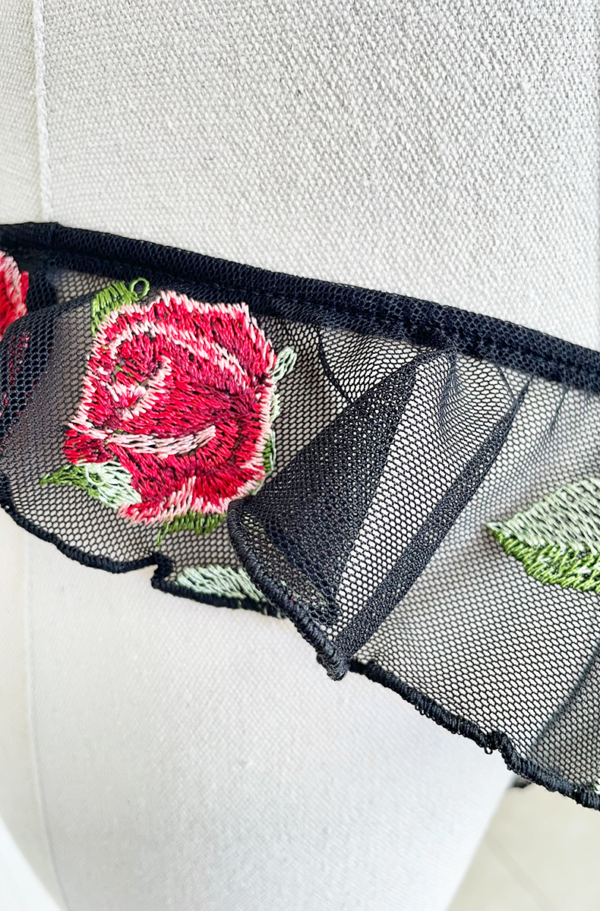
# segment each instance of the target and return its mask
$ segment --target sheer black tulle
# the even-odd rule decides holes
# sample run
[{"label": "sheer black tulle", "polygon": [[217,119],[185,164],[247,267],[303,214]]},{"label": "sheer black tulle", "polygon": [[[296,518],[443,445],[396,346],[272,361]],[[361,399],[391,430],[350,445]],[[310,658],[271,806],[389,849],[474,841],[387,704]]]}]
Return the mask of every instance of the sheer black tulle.
[{"label": "sheer black tulle", "polygon": [[[600,475],[600,354],[507,323],[423,301],[271,273],[153,244],[52,225],[25,225],[0,228],[0,244],[29,275],[28,315],[13,323],[0,345],[0,499],[17,522],[83,563],[118,573],[155,564],[154,586],[165,591],[215,605],[248,608],[291,619],[334,680],[353,670],[393,689],[443,725],[503,754],[511,769],[600,809],[600,685],[597,656],[600,626],[599,595],[536,581],[491,536],[486,523],[508,518],[566,482]],[[277,457],[275,470],[258,492],[231,503],[226,522],[206,536],[186,529],[157,542],[156,528],[128,523],[77,487],[39,483],[61,463],[65,428],[78,408],[90,345],[90,303],[97,291],[117,279],[131,281],[142,274],[154,289],[174,290],[206,303],[246,303],[277,352],[291,346],[298,356],[294,369],[279,383],[280,415],[275,421]],[[244,570],[254,587],[250,596],[199,593],[180,583],[185,570],[212,565]]]}]

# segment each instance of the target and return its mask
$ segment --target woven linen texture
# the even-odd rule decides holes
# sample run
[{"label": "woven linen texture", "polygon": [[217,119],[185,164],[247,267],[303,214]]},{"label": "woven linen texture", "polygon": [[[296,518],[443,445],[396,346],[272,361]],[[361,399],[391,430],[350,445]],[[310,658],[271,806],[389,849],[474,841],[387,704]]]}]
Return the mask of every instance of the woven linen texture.
[{"label": "woven linen texture", "polygon": [[38,129],[35,88],[36,76],[33,44],[34,38],[31,6],[18,0],[1,0],[0,5],[0,20],[2,32],[2,53],[0,57],[0,118],[2,125],[0,132],[0,221],[16,221],[28,218],[37,219],[43,217],[39,191],[40,181]]},{"label": "woven linen texture", "polygon": [[[153,586],[212,604],[290,616],[334,680],[354,670],[395,689],[440,723],[502,753],[510,768],[591,806],[600,806],[597,728],[596,644],[599,604],[596,593],[539,582],[498,544],[487,525],[510,517],[566,483],[598,475],[599,355],[509,324],[419,301],[269,273],[150,244],[53,225],[4,228],[1,240],[29,278],[28,314],[12,323],[2,344],[3,439],[0,465],[3,505],[20,523],[82,563],[118,572],[155,564]],[[90,325],[98,290],[112,280],[134,280],[145,271],[147,287],[164,287],[207,304],[247,305],[274,351],[294,349],[295,369],[281,382],[275,469],[261,487],[231,501],[226,522],[203,535],[187,527],[157,539],[155,526],[130,521],[77,487],[44,483],[62,457],[66,431],[77,410],[92,341]],[[195,591],[186,583],[206,566],[244,573],[251,586],[236,593]]]},{"label": "woven linen texture", "polygon": [[589,347],[600,347],[599,297],[600,293],[600,134],[598,6],[595,2],[476,0],[322,2],[314,0],[233,4],[216,0],[169,2],[162,0],[46,0],[38,40],[43,47],[46,123],[44,198],[52,201],[43,219],[164,243],[278,271],[411,295],[507,319]]},{"label": "woven linen texture", "polygon": [[185,911],[278,911],[283,905],[296,911],[363,911],[372,904],[386,911],[445,910],[510,779],[499,756],[485,756],[472,742],[453,736],[417,713],[393,693],[351,674],[341,685],[332,685],[290,623],[246,611],[219,610],[151,590],[149,569],[118,576],[85,568],[27,534],[31,570],[27,587],[31,630],[32,696],[39,776],[49,837],[68,908],[84,911],[113,907],[127,911],[162,911],[170,906]]}]

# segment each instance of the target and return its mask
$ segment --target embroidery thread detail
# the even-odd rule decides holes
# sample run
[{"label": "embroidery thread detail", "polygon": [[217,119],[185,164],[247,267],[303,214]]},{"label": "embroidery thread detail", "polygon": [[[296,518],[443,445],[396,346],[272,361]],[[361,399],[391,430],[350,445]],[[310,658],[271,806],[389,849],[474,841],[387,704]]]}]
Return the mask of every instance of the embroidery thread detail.
[{"label": "embroidery thread detail", "polygon": [[528,574],[544,584],[557,584],[564,588],[600,593],[600,478],[590,478],[566,484],[537,502],[529,509],[501,522],[488,523],[488,528],[507,553],[520,561]]},{"label": "embroidery thread detail", "polygon": [[275,383],[280,381],[289,373],[293,370],[297,360],[297,353],[292,347],[288,346],[279,353],[274,371],[273,372],[273,379]]},{"label": "embroidery thread detail", "polygon": [[266,444],[264,452],[264,462],[266,475],[270,474],[274,471],[276,462],[276,442],[275,431],[272,431],[270,436]]},{"label": "embroidery thread detail", "polygon": [[288,346],[278,356],[244,304],[205,304],[171,291],[163,291],[151,300],[142,300],[149,294],[149,281],[140,277],[128,285],[118,281],[96,294],[92,301],[92,331],[95,336],[89,356],[79,409],[67,428],[63,451],[69,464],[42,477],[40,484],[70,484],[82,488],[130,522],[160,526],[157,547],[171,534],[186,530],[202,535],[212,532],[224,519],[230,501],[258,491],[275,464],[275,440],[272,425],[280,411],[275,384],[293,368],[297,354]]},{"label": "embroidery thread detail", "polygon": [[17,319],[27,314],[26,299],[29,280],[28,272],[20,272],[16,262],[11,256],[0,250],[0,342],[8,327]]},{"label": "embroidery thread detail", "polygon": [[176,533],[187,530],[191,531],[200,536],[212,533],[226,518],[226,514],[206,514],[190,512],[184,515],[164,524],[157,536],[156,545],[159,548],[167,536]]},{"label": "embroidery thread detail", "polygon": [[[100,290],[93,298],[91,306],[91,326],[92,334],[96,335],[101,324],[108,314],[129,304],[138,302],[148,295],[150,287],[149,282],[143,278],[137,278],[128,285],[121,281],[117,281],[105,288]],[[141,293],[136,292],[136,288],[140,283],[142,287]]]},{"label": "embroidery thread detail", "polygon": [[247,572],[243,569],[212,564],[204,567],[187,567],[176,579],[177,584],[190,589],[196,593],[210,595],[237,600],[246,598],[264,604],[267,600],[260,590],[253,584]]},{"label": "embroidery thread detail", "polygon": [[64,466],[53,472],[45,474],[40,480],[40,485],[53,484],[57,486],[74,486],[84,490],[91,496],[107,506],[116,509],[122,506],[129,505],[141,502],[140,494],[132,487],[130,473],[117,462],[106,463],[85,463]]}]

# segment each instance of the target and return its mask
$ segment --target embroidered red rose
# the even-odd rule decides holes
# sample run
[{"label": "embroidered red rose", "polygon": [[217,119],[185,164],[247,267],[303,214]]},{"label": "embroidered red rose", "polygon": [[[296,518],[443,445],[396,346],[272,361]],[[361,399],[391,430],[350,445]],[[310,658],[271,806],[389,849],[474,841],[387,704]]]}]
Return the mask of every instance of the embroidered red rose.
[{"label": "embroidered red rose", "polygon": [[[244,305],[201,303],[172,292],[161,292],[154,300],[123,305],[102,318],[89,358],[80,407],[66,434],[63,452],[72,466],[83,466],[86,480],[46,478],[54,483],[96,484],[97,496],[109,505],[118,505],[118,514],[134,522],[149,524],[168,523],[193,513],[215,518],[225,513],[230,501],[256,490],[266,475],[265,461],[275,409],[275,351]],[[130,482],[130,496],[120,494],[114,483]]]},{"label": "embroidered red rose", "polygon": [[0,340],[2,339],[9,325],[28,312],[25,303],[28,287],[28,272],[20,272],[16,262],[9,254],[0,251]]}]

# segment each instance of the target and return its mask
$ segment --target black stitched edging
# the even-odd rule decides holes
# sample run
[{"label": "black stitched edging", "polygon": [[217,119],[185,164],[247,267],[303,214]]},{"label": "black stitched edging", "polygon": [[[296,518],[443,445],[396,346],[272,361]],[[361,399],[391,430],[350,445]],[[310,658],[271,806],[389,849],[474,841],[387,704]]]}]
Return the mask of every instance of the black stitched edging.
[{"label": "black stitched edging", "polygon": [[543,769],[539,764],[519,756],[510,738],[502,731],[483,732],[479,726],[444,709],[434,701],[417,690],[409,686],[389,671],[382,668],[374,662],[364,664],[352,658],[349,671],[365,676],[374,682],[391,689],[412,705],[423,715],[429,718],[452,733],[461,735],[473,741],[488,753],[498,750],[508,768],[520,776],[544,787],[549,790],[558,792],[572,799],[586,808],[600,809],[600,795],[588,789],[576,786],[563,777]]},{"label": "black stitched edging", "polygon": [[[87,567],[101,569],[116,574],[128,572],[154,565],[159,565],[165,560],[171,568],[171,560],[161,554],[155,554],[138,560],[126,561],[113,561],[108,558],[94,556],[72,545],[65,543],[56,535],[39,527],[21,515],[16,509],[12,501],[8,479],[0,473],[0,508],[7,512],[16,523],[30,533],[44,541],[54,544],[63,554]],[[172,571],[170,567],[167,573]]]},{"label": "black stitched edging", "polygon": [[460,309],[404,296],[272,272],[144,241],[137,241],[105,233],[64,227],[56,223],[0,226],[0,245],[19,258],[19,253],[31,248],[47,252],[48,261],[59,265],[61,256],[66,257],[79,269],[97,274],[109,274],[117,278],[131,277],[136,270],[143,269],[151,280],[170,279],[208,284],[220,290],[237,294],[257,313],[311,322],[332,322],[362,333],[380,334],[438,348],[451,341],[461,353],[578,388],[600,393],[600,353],[512,323]]},{"label": "black stitched edging", "polygon": [[233,501],[229,507],[227,515],[227,524],[230,540],[252,582],[266,595],[270,602],[292,621],[300,634],[316,651],[318,660],[325,668],[329,676],[335,680],[341,679],[349,671],[345,658],[341,657],[338,650],[329,640],[324,632],[318,628],[301,607],[296,597],[288,595],[278,586],[246,545],[243,529],[239,520],[236,504],[243,501]]},{"label": "black stitched edging", "polygon": [[229,598],[207,594],[200,594],[186,587],[166,579],[164,575],[168,575],[173,571],[169,568],[166,574],[158,567],[151,580],[152,587],[163,592],[179,597],[183,597],[207,605],[224,608],[249,610],[282,620],[283,615],[278,609],[268,602],[257,602],[250,598],[236,599]]},{"label": "black stitched edging", "polygon": [[22,515],[15,509],[10,492],[10,486],[7,478],[0,473],[0,507],[23,529],[42,540],[56,546],[59,551],[71,559],[89,568],[99,569],[114,574],[126,573],[151,566],[157,566],[151,580],[151,586],[166,593],[188,598],[211,606],[250,610],[266,615],[281,618],[282,614],[273,605],[266,603],[259,604],[251,599],[231,599],[209,595],[200,595],[167,579],[173,571],[173,561],[166,555],[156,552],[146,557],[130,561],[114,561],[109,558],[96,556],[64,542],[55,534],[36,525]]},{"label": "black stitched edging", "polygon": [[[485,734],[475,723],[449,712],[434,701],[403,682],[392,673],[371,662],[364,664],[352,658],[348,669],[394,691],[411,704],[422,714],[454,734],[458,734],[472,740],[489,754],[498,749],[509,769],[526,779],[571,798],[586,808],[600,809],[600,796],[571,784],[565,778],[546,771],[539,765],[519,756],[510,739],[504,732],[495,731]],[[208,595],[202,596],[167,581],[166,577],[172,572],[172,560],[159,552],[140,560],[119,563],[108,559],[95,557],[61,541],[56,535],[45,531],[20,515],[0,489],[0,508],[4,509],[19,526],[40,539],[53,544],[65,555],[85,566],[115,573],[123,573],[153,565],[157,568],[151,579],[152,586],[159,590],[217,607],[242,608],[276,617],[280,616],[276,608],[269,604],[263,609],[249,599],[232,604],[231,600]],[[305,635],[302,625],[302,618],[297,612],[291,599],[282,599],[287,601],[282,607],[286,615],[292,619],[303,637],[317,650],[317,659],[331,662],[330,645],[325,636],[319,648],[314,640],[314,632]],[[279,593],[269,578],[256,564],[246,567],[251,579],[274,599]]]}]

